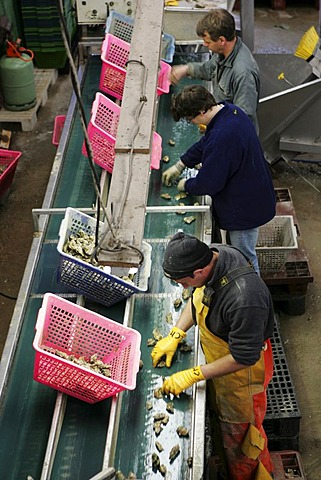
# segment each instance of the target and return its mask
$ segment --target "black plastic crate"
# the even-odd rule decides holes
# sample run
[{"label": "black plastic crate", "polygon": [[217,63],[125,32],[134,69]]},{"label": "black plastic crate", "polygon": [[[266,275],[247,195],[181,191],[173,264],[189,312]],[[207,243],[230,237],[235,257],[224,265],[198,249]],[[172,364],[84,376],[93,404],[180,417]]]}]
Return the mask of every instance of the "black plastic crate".
[{"label": "black plastic crate", "polygon": [[[279,321],[277,317],[276,318],[273,336],[271,339],[274,363],[274,374],[271,381],[268,386],[267,391],[267,412],[263,424],[265,430],[269,440],[273,440],[274,444],[278,437],[289,438],[293,437],[293,441],[296,446],[297,443],[294,437],[298,437],[300,430],[301,413],[298,406],[294,387],[289,370],[280,333]],[[285,447],[287,449],[298,449],[292,445]],[[280,446],[275,449],[282,450]]]},{"label": "black plastic crate", "polygon": [[283,437],[274,434],[270,434],[268,437],[268,448],[270,452],[274,451],[291,450],[299,450],[299,448],[300,440],[299,435]]},{"label": "black plastic crate", "polygon": [[[305,473],[301,456],[298,452],[290,449],[285,451],[275,451],[271,452],[271,457],[273,468],[274,478],[278,480],[285,480],[289,479],[302,480],[307,480]],[[210,476],[206,476],[207,472],[211,469],[211,473],[214,471],[220,471],[222,464],[221,460],[218,455],[214,455],[214,456],[210,458],[205,473],[205,479],[210,478]]]}]

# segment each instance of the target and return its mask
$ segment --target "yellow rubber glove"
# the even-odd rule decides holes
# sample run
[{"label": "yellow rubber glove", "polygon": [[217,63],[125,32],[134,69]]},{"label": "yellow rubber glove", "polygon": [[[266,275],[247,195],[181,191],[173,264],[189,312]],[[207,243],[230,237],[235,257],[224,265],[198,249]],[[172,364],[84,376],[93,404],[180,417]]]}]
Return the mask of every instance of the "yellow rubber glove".
[{"label": "yellow rubber glove", "polygon": [[166,379],[164,381],[162,388],[165,394],[172,394],[177,396],[185,390],[193,385],[193,384],[205,379],[201,371],[201,366],[196,366],[196,367],[178,372]]},{"label": "yellow rubber glove", "polygon": [[173,357],[181,340],[185,338],[186,333],[177,327],[173,327],[170,332],[168,336],[158,341],[151,353],[152,360],[153,364],[153,367],[157,367],[157,365],[163,356],[166,356],[166,367],[170,367],[172,362]]}]

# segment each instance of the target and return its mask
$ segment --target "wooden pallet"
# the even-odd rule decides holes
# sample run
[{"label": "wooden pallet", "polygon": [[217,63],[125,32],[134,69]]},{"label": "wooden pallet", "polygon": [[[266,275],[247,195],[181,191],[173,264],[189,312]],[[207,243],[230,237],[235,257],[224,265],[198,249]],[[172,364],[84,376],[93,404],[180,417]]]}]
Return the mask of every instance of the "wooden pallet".
[{"label": "wooden pallet", "polygon": [[35,76],[36,96],[37,98],[36,105],[29,110],[19,111],[10,111],[3,108],[0,111],[0,122],[13,123],[20,123],[22,131],[32,131],[37,122],[37,114],[40,107],[45,105],[48,99],[48,93],[50,86],[55,84],[58,76],[58,71],[55,69],[34,69]]}]

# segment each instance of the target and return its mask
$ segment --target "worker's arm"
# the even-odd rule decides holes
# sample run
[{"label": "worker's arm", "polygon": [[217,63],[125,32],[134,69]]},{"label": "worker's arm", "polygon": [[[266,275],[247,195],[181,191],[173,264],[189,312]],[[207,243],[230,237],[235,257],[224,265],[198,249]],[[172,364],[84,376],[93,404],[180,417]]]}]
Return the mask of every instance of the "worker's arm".
[{"label": "worker's arm", "polygon": [[231,354],[229,354],[213,362],[201,366],[201,370],[203,375],[206,380],[226,375],[230,373],[233,373],[244,368],[248,368],[248,365],[244,365],[237,362],[235,360]]},{"label": "worker's arm", "polygon": [[191,327],[195,325],[194,322],[192,314],[192,300],[193,299],[189,298],[181,314],[179,319],[176,324],[176,326],[185,332],[187,332]]},{"label": "worker's arm", "polygon": [[168,394],[178,395],[194,384],[202,380],[206,380],[226,375],[248,367],[247,365],[242,365],[235,361],[231,354],[229,354],[211,363],[191,368],[191,369],[181,371],[174,374],[165,380],[162,387],[164,392]]},{"label": "worker's arm", "polygon": [[183,171],[186,167],[186,165],[180,160],[175,163],[175,164],[164,171],[162,175],[162,182],[167,186],[171,186],[173,181],[177,180]]},{"label": "worker's arm", "polygon": [[166,367],[171,367],[172,359],[176,351],[179,344],[185,337],[186,333],[189,329],[194,324],[192,316],[191,299],[189,299],[175,327],[172,328],[168,336],[158,341],[153,349],[151,354],[153,365],[153,367],[156,367],[160,360],[165,356],[166,358]]},{"label": "worker's arm", "polygon": [[182,78],[189,75],[189,70],[188,65],[177,65],[172,67],[169,76],[169,82],[175,85],[179,83]]}]

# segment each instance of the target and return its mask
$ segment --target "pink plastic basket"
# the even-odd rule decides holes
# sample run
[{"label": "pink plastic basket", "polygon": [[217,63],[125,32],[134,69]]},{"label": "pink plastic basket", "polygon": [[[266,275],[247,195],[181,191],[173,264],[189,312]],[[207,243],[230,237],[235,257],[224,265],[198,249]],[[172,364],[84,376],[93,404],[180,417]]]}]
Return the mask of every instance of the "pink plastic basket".
[{"label": "pink plastic basket", "polygon": [[60,145],[59,144],[60,139],[61,135],[64,125],[66,117],[65,115],[59,115],[55,117],[54,125],[54,129],[52,139],[52,144],[56,146]]},{"label": "pink plastic basket", "polygon": [[[104,95],[97,92],[92,108],[92,114],[87,130],[93,152],[93,162],[112,174],[115,158],[115,149],[116,137],[120,114],[121,107],[116,104]],[[151,169],[159,169],[160,165],[160,161],[162,154],[162,137],[154,131],[151,158]],[[83,144],[82,153],[87,156],[87,150],[85,144]]]},{"label": "pink plastic basket", "polygon": [[[100,91],[109,94],[118,99],[122,99],[126,74],[126,64],[128,60],[130,51],[130,44],[119,38],[111,34],[106,34],[102,47],[101,60],[102,58],[102,66],[99,87]],[[171,66],[164,61],[160,61],[160,71],[158,77],[157,95],[169,92],[170,83],[168,78]]]},{"label": "pink plastic basket", "polygon": [[[37,381],[88,403],[95,403],[114,395],[126,389],[133,390],[136,386],[136,377],[139,369],[141,336],[139,332],[86,309],[51,293],[45,293],[42,306],[39,310],[33,346],[36,351],[34,367],[34,379]],[[97,358],[110,365],[111,376],[107,377],[75,363],[71,360],[62,358],[54,353],[56,351],[63,352],[69,356],[73,354],[74,358],[84,357],[87,362],[92,355],[97,355]]]},{"label": "pink plastic basket", "polygon": [[19,159],[22,153],[22,152],[18,151],[14,151],[5,149],[0,149],[0,165],[6,167],[2,174],[0,174],[0,205],[5,200],[10,190],[11,185],[13,180],[17,165]]}]

